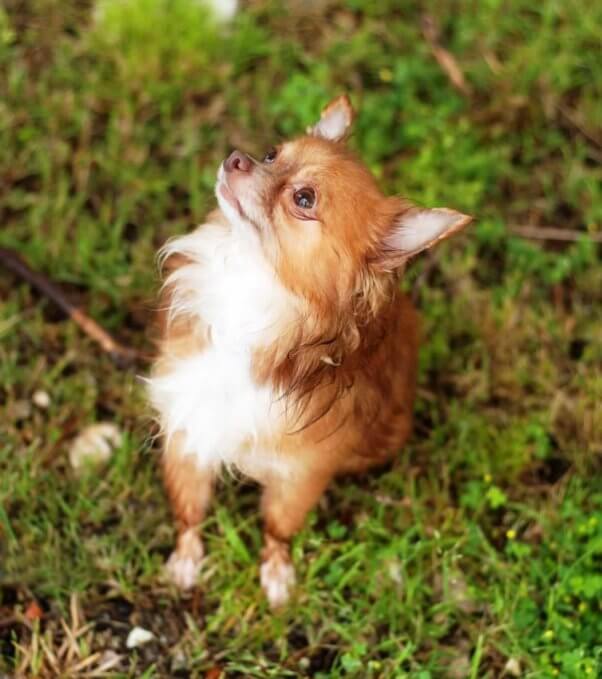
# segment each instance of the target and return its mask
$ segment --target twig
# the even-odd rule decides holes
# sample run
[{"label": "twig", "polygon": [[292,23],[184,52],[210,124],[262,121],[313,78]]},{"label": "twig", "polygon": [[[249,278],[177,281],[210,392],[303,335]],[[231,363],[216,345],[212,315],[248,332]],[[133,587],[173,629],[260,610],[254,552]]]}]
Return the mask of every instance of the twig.
[{"label": "twig", "polygon": [[602,243],[602,234],[598,233],[593,234],[588,232],[554,227],[520,226],[510,226],[508,231],[525,238],[540,240],[563,241],[576,241],[584,237],[586,237],[597,243]]},{"label": "twig", "polygon": [[42,274],[31,269],[18,253],[8,248],[0,248],[0,262],[8,269],[31,285],[53,302],[78,325],[90,337],[101,346],[101,348],[115,359],[129,363],[145,358],[143,354],[132,348],[124,346],[117,341],[95,321],[80,308],[73,304],[59,288],[59,287]]},{"label": "twig", "polygon": [[22,623],[22,621],[17,616],[13,615],[0,619],[0,629],[4,628],[5,627],[11,627],[16,623]]},{"label": "twig", "polygon": [[471,90],[455,57],[446,49],[441,44],[439,40],[439,28],[434,18],[429,15],[424,15],[422,19],[422,32],[435,58],[455,88],[461,93],[466,96],[470,96]]},{"label": "twig", "polygon": [[558,105],[557,110],[573,127],[579,133],[599,150],[602,150],[602,141],[593,133],[584,127],[584,125],[578,120],[577,113],[562,105]]}]

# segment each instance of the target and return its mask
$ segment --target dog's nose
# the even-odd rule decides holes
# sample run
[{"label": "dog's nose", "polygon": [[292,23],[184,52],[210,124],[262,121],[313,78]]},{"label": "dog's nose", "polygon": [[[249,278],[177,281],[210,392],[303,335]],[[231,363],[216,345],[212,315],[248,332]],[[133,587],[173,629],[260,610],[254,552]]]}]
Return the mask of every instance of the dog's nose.
[{"label": "dog's nose", "polygon": [[224,168],[228,173],[237,170],[243,172],[249,172],[252,167],[252,161],[247,155],[235,149],[224,162]]}]

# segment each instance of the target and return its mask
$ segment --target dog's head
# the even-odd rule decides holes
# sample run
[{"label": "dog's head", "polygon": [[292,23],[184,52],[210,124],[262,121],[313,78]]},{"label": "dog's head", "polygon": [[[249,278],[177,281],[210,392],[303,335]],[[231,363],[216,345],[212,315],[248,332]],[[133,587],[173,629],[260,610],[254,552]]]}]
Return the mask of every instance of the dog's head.
[{"label": "dog's head", "polygon": [[458,231],[471,221],[471,217],[449,209],[424,209],[398,197],[387,197],[380,191],[372,174],[347,148],[344,141],[352,126],[354,113],[348,98],[341,95],[324,109],[318,122],[307,130],[307,134],[270,149],[261,160],[235,150],[219,168],[216,192],[219,204],[233,226],[254,232],[283,283],[298,295],[332,304],[343,304],[352,297],[361,281],[389,274],[399,269],[412,256]]}]

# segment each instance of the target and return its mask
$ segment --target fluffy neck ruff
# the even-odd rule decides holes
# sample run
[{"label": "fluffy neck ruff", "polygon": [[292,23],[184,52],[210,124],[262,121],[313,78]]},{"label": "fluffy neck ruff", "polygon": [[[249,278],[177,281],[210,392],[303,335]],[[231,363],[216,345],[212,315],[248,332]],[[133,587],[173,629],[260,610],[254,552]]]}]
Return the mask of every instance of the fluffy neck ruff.
[{"label": "fluffy neck ruff", "polygon": [[388,311],[397,286],[397,279],[389,275],[358,275],[355,289],[344,306],[336,308],[300,298],[286,289],[264,255],[258,235],[252,230],[230,222],[219,210],[210,216],[211,221],[192,233],[169,242],[160,252],[160,260],[167,271],[161,303],[162,313],[163,361],[170,361],[184,346],[184,352],[199,351],[212,344],[235,353],[248,353],[252,377],[258,386],[269,386],[277,398],[283,400],[292,426],[297,430],[306,428],[323,417],[353,384],[353,374],[361,365],[362,357],[376,348],[386,326]]}]

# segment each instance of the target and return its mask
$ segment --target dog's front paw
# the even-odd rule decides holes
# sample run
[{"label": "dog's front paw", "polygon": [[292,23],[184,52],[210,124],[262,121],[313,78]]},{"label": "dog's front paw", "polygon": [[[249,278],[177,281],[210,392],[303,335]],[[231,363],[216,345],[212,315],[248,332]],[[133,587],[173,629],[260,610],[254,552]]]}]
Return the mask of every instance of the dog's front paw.
[{"label": "dog's front paw", "polygon": [[290,596],[295,585],[295,573],[293,565],[288,559],[284,559],[281,554],[275,553],[262,563],[260,571],[260,579],[262,587],[266,595],[271,608],[273,609],[281,607],[288,603]]},{"label": "dog's front paw", "polygon": [[203,557],[203,548],[202,543],[196,532],[188,531],[179,537],[177,546],[170,556],[166,564],[166,569],[169,579],[177,586],[181,589],[186,590],[191,589],[196,583]]},{"label": "dog's front paw", "polygon": [[166,571],[171,581],[179,588],[185,590],[191,589],[195,585],[200,569],[200,562],[189,557],[182,557],[176,550],[170,556],[166,564]]}]

